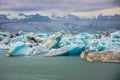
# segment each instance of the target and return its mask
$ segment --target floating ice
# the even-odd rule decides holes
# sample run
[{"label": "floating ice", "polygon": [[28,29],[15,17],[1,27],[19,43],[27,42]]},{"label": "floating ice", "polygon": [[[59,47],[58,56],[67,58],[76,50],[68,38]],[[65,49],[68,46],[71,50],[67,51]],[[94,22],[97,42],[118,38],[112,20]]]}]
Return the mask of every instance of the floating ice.
[{"label": "floating ice", "polygon": [[56,33],[44,40],[41,44],[42,45],[46,46],[48,49],[61,47],[59,46],[61,38],[62,37],[64,33],[63,32],[59,32],[57,33]]},{"label": "floating ice", "polygon": [[84,52],[84,47],[81,47],[77,45],[69,45],[61,48],[55,49],[53,49],[46,54],[44,55],[47,56],[55,56],[66,55],[70,55],[74,56],[75,55],[79,55],[83,50]]},{"label": "floating ice", "polygon": [[80,33],[81,38],[87,39],[91,39],[94,38],[94,35],[87,33]]},{"label": "floating ice", "polygon": [[[12,37],[10,34],[11,33],[1,32],[0,33],[0,49],[9,49],[7,56],[8,55],[33,55],[37,54],[44,53],[48,52],[47,56],[54,56],[66,54],[73,55],[71,54],[75,55],[75,53],[80,54],[81,51],[95,52],[98,51],[107,51],[105,50],[119,51],[120,53],[120,31],[118,31],[111,33],[108,37],[107,35],[103,35],[103,33],[97,33],[93,34],[89,33],[81,33],[73,35],[74,34],[64,34],[63,32],[59,32],[52,34],[40,33],[36,33],[30,32],[30,33],[19,31],[21,32],[16,33],[12,33]],[[50,51],[50,52],[47,51],[51,50]]]},{"label": "floating ice", "polygon": [[120,31],[116,31],[116,32],[111,33],[111,36],[114,38],[120,38]]},{"label": "floating ice", "polygon": [[11,43],[9,50],[7,54],[7,56],[11,56],[15,55],[13,56],[20,55],[34,55],[43,53],[47,53],[49,50],[44,46],[40,45],[36,46],[32,46],[32,44],[26,44],[22,42],[16,42],[12,44]]},{"label": "floating ice", "polygon": [[38,46],[34,46],[31,50],[31,52],[27,55],[35,55],[39,54],[46,53],[50,50],[48,49],[44,46],[40,45]]}]

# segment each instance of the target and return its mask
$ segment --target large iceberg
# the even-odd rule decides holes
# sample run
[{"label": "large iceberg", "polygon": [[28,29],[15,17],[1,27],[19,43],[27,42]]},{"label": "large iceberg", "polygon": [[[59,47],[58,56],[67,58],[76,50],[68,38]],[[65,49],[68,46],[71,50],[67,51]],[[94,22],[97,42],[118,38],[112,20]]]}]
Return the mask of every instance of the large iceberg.
[{"label": "large iceberg", "polygon": [[81,47],[77,45],[69,45],[61,48],[55,49],[50,50],[47,54],[44,55],[47,56],[57,56],[66,55],[73,56],[80,55],[81,52],[84,51],[85,48],[83,47]]},{"label": "large iceberg", "polygon": [[21,55],[34,55],[43,53],[47,53],[49,50],[44,46],[40,45],[36,46],[32,46],[32,44],[26,43],[28,44],[21,42],[16,42],[11,44],[9,49],[6,55],[7,56],[14,56],[18,55],[16,56]]},{"label": "large iceberg", "polygon": [[[41,34],[30,33],[22,34],[18,36],[16,36],[12,38],[11,39],[11,40],[8,52],[6,55],[8,56],[17,55],[34,55],[43,53],[47,53],[49,50],[49,49],[53,48],[57,48],[59,47],[59,43],[63,34],[63,32],[59,32],[57,33],[56,33],[48,37],[47,35],[43,34],[39,35]],[[46,39],[41,40],[41,37],[43,37]],[[48,38],[45,38],[46,37]]]},{"label": "large iceberg", "polygon": [[62,30],[61,32],[55,33],[51,36],[50,36],[41,43],[41,45],[43,45],[47,47],[48,49],[55,48],[59,48],[60,47],[59,43],[60,45],[60,41],[64,33],[63,32]]}]

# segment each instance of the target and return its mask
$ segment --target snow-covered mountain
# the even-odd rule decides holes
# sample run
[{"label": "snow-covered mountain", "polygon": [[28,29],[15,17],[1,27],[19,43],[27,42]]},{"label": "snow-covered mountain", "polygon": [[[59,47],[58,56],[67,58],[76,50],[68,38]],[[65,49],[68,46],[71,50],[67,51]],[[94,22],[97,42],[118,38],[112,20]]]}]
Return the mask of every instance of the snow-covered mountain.
[{"label": "snow-covered mountain", "polygon": [[[113,9],[108,9],[96,11],[88,12],[70,12],[58,10],[55,9],[42,11],[36,11],[24,12],[20,12],[6,11],[8,12],[4,11],[2,11],[1,10],[0,15],[5,15],[3,16],[9,19],[12,19],[17,20],[15,19],[22,20],[28,20],[28,18],[34,19],[34,21],[43,21],[41,20],[46,21],[43,19],[45,18],[40,19],[40,17],[47,17],[45,19],[52,20],[101,20],[98,18],[101,18],[106,20],[107,19],[113,19],[111,18],[115,19],[119,19],[120,12],[120,8],[111,8]],[[41,16],[36,16],[39,15]],[[31,18],[32,17],[34,18]]]},{"label": "snow-covered mountain", "polygon": [[26,15],[21,13],[17,15],[22,16],[24,16],[24,18],[19,18],[21,19],[17,18],[11,19],[7,18],[7,15],[0,15],[0,21],[3,21],[1,22],[6,21],[13,22],[13,21],[17,22],[15,21],[20,22],[40,22],[47,21],[51,21],[51,19],[50,18],[46,16],[42,16],[38,14],[32,15]]},{"label": "snow-covered mountain", "polygon": [[51,19],[50,18],[46,16],[42,16],[38,14],[34,14],[36,15],[23,15],[26,17],[23,19],[18,20],[21,21],[26,22],[30,22],[43,21],[51,21]]},{"label": "snow-covered mountain", "polygon": [[18,19],[22,19],[26,17],[25,15],[33,15],[38,14],[43,16],[47,16],[52,19],[56,19],[56,17],[59,18],[68,18],[66,19],[70,18],[71,20],[71,15],[75,17],[75,16],[79,18],[85,18],[83,19],[88,18],[92,18],[90,19],[95,18],[96,18],[101,14],[104,16],[111,16],[116,15],[114,14],[120,15],[120,7],[116,8],[102,10],[89,12],[71,12],[59,10],[54,9],[50,10],[40,11],[33,11],[21,12],[7,11],[0,11],[0,14],[6,14],[9,19],[18,18]]},{"label": "snow-covered mountain", "polygon": [[1,13],[0,17],[0,21],[8,21],[9,20],[6,15],[3,14],[3,16]]},{"label": "snow-covered mountain", "polygon": [[53,14],[51,17],[52,20],[79,20],[81,19],[77,16],[71,14],[63,15],[65,16],[60,16]]}]

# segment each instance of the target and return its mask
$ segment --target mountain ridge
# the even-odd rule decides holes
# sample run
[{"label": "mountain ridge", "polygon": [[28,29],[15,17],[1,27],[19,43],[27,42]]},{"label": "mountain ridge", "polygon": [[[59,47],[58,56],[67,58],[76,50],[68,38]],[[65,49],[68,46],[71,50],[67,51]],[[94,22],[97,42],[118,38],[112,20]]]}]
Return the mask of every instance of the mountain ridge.
[{"label": "mountain ridge", "polygon": [[[0,11],[0,14],[4,14],[8,16],[7,17],[10,19],[16,18],[20,19],[25,18],[23,14],[28,15],[33,15],[38,14],[44,16],[49,16],[47,17],[51,18],[53,14],[60,17],[63,17],[69,14],[76,16],[80,18],[94,18],[101,14],[105,16],[112,16],[116,14],[120,15],[120,7],[116,7],[118,8],[114,8],[101,10],[88,12],[78,12],[80,11],[76,12],[73,12],[60,10],[54,9],[50,10],[38,11],[33,11],[21,12],[7,11]],[[9,12],[9,16],[8,14]],[[21,14],[23,15],[20,15]]]}]

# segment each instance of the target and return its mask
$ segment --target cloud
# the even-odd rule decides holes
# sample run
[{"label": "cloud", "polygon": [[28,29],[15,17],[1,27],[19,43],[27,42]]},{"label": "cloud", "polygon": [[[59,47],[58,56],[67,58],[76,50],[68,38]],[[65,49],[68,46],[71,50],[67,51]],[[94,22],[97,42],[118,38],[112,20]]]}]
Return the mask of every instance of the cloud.
[{"label": "cloud", "polygon": [[0,10],[9,11],[30,11],[43,10],[52,9],[56,9],[68,11],[93,11],[97,10],[111,8],[120,6],[119,5],[115,3],[119,2],[120,4],[120,1],[118,0],[0,0]]},{"label": "cloud", "polygon": [[120,0],[115,0],[115,4],[119,6],[120,6]]}]

